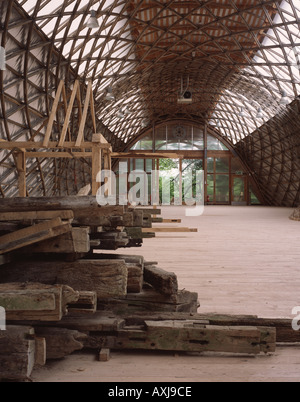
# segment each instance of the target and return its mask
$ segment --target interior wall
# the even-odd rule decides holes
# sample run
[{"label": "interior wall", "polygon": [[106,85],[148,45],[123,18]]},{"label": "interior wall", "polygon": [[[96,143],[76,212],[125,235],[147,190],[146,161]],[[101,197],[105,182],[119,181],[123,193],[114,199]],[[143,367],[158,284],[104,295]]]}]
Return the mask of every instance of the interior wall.
[{"label": "interior wall", "polygon": [[300,121],[299,108],[300,104],[297,99],[291,106],[287,107],[285,113],[278,115],[266,123],[252,134],[236,144],[236,149],[246,162],[256,178],[257,183],[266,205],[277,206],[294,207],[300,205]]}]

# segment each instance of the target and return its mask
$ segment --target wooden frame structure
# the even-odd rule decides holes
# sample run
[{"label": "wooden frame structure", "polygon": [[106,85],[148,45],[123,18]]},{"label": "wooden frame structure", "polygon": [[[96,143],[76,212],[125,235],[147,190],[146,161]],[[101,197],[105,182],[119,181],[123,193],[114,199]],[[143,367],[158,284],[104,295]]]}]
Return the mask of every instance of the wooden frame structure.
[{"label": "wooden frame structure", "polygon": [[[57,159],[76,158],[92,158],[92,194],[95,196],[100,185],[96,178],[103,168],[109,170],[111,169],[111,158],[112,148],[102,134],[97,134],[96,121],[92,85],[91,81],[88,82],[84,106],[82,111],[82,102],[80,90],[80,81],[76,80],[68,102],[65,85],[63,80],[61,80],[58,87],[49,118],[43,142],[29,141],[0,141],[0,149],[12,151],[15,157],[18,174],[18,179],[19,197],[27,197],[26,178],[26,172],[27,160],[33,158],[53,158]],[[50,141],[56,116],[60,106],[60,100],[61,96],[65,114],[63,127],[57,142]],[[77,100],[78,106],[79,130],[75,141],[71,141],[70,124],[70,120],[74,106],[75,100]],[[91,112],[92,122],[95,133],[92,137],[92,141],[85,141],[85,129],[89,107]]]}]

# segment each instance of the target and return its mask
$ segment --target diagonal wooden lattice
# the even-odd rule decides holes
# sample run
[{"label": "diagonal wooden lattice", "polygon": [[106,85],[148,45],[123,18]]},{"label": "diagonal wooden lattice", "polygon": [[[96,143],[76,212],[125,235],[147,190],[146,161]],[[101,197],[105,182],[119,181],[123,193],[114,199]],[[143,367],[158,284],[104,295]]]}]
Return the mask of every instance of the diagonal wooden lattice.
[{"label": "diagonal wooden lattice", "polygon": [[[255,143],[243,156],[256,175],[260,175],[263,158],[269,159],[264,142],[272,144],[277,135],[272,133],[273,125],[266,126],[275,116],[285,116],[285,107],[279,104],[284,91],[291,101],[299,95],[300,9],[298,0],[271,1],[241,0],[207,0],[203,1],[155,0],[63,0],[59,3],[55,0],[8,0],[0,2],[0,45],[6,49],[6,71],[0,71],[1,100],[0,138],[10,141],[45,141],[47,124],[60,80],[64,80],[66,88],[72,88],[76,80],[80,79],[82,91],[88,91],[86,83],[91,78],[95,103],[96,122],[87,117],[86,134],[91,139],[94,124],[112,145],[115,151],[126,150],[126,145],[139,137],[145,125],[149,127],[161,121],[181,118],[211,124],[219,123],[218,134],[236,147],[245,140],[251,143],[252,136],[266,139]],[[75,193],[78,187],[89,181],[91,166],[84,160],[53,161],[49,159],[35,158],[27,168],[27,190],[32,194]],[[18,162],[11,151],[0,151],[0,192],[2,196],[14,196],[17,192]],[[192,91],[193,103],[189,105],[178,105],[177,100],[183,82]],[[93,30],[86,27],[91,8],[96,11],[100,28]],[[77,118],[71,121],[65,135],[75,140],[78,132]],[[57,114],[52,136],[63,130],[61,114],[65,111],[63,105]],[[274,171],[274,178],[266,182],[269,187],[274,187],[273,181],[286,180],[287,176],[279,175],[271,167],[270,176]],[[288,171],[291,160],[286,156],[281,159],[283,172]],[[107,87],[111,88],[116,101],[110,102],[106,97]],[[298,116],[293,114],[292,127],[297,132]],[[290,175],[291,188],[297,186],[294,175]],[[273,151],[275,160],[269,164],[277,167],[277,151]],[[290,203],[298,198],[286,196],[284,203]],[[256,159],[259,154],[262,161],[253,164],[254,150]],[[263,119],[257,117],[258,108],[262,108]],[[117,117],[121,108],[125,118]],[[272,203],[269,195],[265,198]],[[66,94],[69,101],[70,90]]]}]

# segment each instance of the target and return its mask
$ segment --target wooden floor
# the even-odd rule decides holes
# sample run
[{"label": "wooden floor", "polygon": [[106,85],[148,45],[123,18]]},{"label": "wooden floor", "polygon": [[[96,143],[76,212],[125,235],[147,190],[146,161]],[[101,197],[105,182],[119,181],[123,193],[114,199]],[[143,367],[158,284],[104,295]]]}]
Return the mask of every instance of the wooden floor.
[{"label": "wooden floor", "polygon": [[[163,218],[182,218],[182,226],[199,229],[198,233],[158,234],[156,238],[145,240],[143,248],[135,250],[135,254],[142,254],[147,260],[158,261],[161,268],[175,272],[178,276],[180,288],[198,292],[201,305],[199,312],[214,312],[236,314],[251,314],[267,318],[279,317],[292,318],[292,309],[300,304],[300,246],[300,223],[287,219],[293,210],[287,209],[259,207],[206,207],[203,217],[185,218],[185,207],[163,207]],[[33,379],[37,381],[174,381],[299,381],[300,377],[300,345],[291,347],[278,347],[274,356],[237,357],[208,354],[188,356],[182,355],[149,353],[113,352],[111,362],[101,363],[95,361],[95,356],[85,353],[75,354],[62,361],[50,363],[44,368],[34,372]],[[133,254],[133,249],[128,249],[127,254]],[[179,225],[164,224],[171,227]]]}]

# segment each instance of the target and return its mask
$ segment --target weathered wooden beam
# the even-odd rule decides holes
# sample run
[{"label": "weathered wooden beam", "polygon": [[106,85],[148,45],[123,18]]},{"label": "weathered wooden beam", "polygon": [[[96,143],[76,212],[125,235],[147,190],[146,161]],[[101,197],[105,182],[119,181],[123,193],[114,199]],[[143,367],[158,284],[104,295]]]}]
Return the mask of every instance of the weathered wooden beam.
[{"label": "weathered wooden beam", "polygon": [[6,319],[9,321],[29,321],[33,320],[50,321],[59,321],[67,312],[67,305],[72,302],[76,302],[79,297],[79,293],[68,287],[60,285],[47,285],[36,283],[0,283],[0,305],[6,310]]},{"label": "weathered wooden beam", "polygon": [[62,235],[56,237],[56,238],[43,241],[33,246],[26,247],[24,250],[25,253],[43,253],[56,254],[60,253],[63,254],[84,253],[88,253],[90,250],[90,245],[89,228],[75,228],[73,227],[71,231]]},{"label": "weathered wooden beam", "polygon": [[46,339],[44,338],[35,336],[35,366],[44,366],[46,363]]},{"label": "weathered wooden beam", "polygon": [[102,150],[100,146],[101,140],[101,139],[100,135],[99,135],[94,134],[92,140],[93,144],[92,153],[92,195],[96,196],[97,192],[101,185],[101,181],[102,161]]},{"label": "weathered wooden beam", "polygon": [[27,195],[26,182],[26,152],[17,152],[16,155],[16,165],[19,177],[18,176],[19,196],[22,197],[26,197]]},{"label": "weathered wooden beam", "polygon": [[107,310],[113,311],[116,314],[123,316],[131,315],[135,312],[181,312],[196,313],[199,307],[198,294],[196,293],[185,291],[180,291],[173,295],[164,295],[152,289],[143,289],[141,293],[137,294],[128,293],[123,299],[111,298],[107,300],[101,301],[101,306]]},{"label": "weathered wooden beam", "polygon": [[68,232],[72,230],[71,224],[67,223],[63,223],[60,218],[56,218],[44,223],[37,224],[0,237],[0,254],[7,253],[38,242],[55,237]]},{"label": "weathered wooden beam", "polygon": [[85,99],[83,112],[82,117],[80,123],[78,134],[75,146],[79,147],[81,146],[84,139],[84,130],[86,122],[88,110],[89,109],[92,91],[92,83],[90,80],[88,83],[86,95],[86,99]]},{"label": "weathered wooden beam", "polygon": [[[34,150],[42,149],[57,150],[70,149],[75,149],[79,150],[82,149],[91,150],[93,146],[92,142],[84,142],[84,145],[80,145],[78,148],[75,141],[64,141],[63,145],[56,141],[49,141],[46,147],[43,142],[36,141],[0,141],[0,149],[12,150],[16,149],[17,150],[26,150],[36,149]],[[103,149],[110,149],[111,145],[108,143],[101,142],[99,146]]]},{"label": "weathered wooden beam", "polygon": [[127,295],[127,283],[128,271],[124,261],[100,260],[79,260],[72,262],[66,262],[58,260],[49,261],[41,260],[27,260],[12,263],[1,267],[0,274],[0,281],[4,283],[16,281],[19,282],[24,282],[28,281],[35,282],[37,277],[40,283],[49,284],[59,284],[69,286],[76,291],[96,291],[98,299],[104,299],[112,297],[121,297]]},{"label": "weathered wooden beam", "polygon": [[144,325],[140,327],[126,327],[118,331],[116,335],[107,335],[102,336],[91,332],[89,336],[85,341],[85,347],[96,347],[116,349],[139,350],[180,351],[185,352],[207,352],[205,351],[239,354],[248,354],[257,355],[261,353],[273,353],[276,349],[276,330],[273,328],[259,327],[230,327],[210,326],[189,320],[190,321],[145,321]]},{"label": "weathered wooden beam", "polygon": [[59,211],[39,211],[17,212],[0,212],[0,221],[4,222],[8,222],[12,221],[14,222],[32,221],[51,220],[56,218],[60,218],[63,220],[74,220],[74,215],[73,211],[69,210],[61,210]]},{"label": "weathered wooden beam", "polygon": [[49,118],[47,128],[44,139],[43,144],[44,147],[48,147],[49,142],[52,131],[53,125],[55,118],[59,102],[64,86],[64,82],[65,81],[61,80],[58,87]]},{"label": "weathered wooden beam", "polygon": [[174,159],[178,159],[183,157],[179,154],[173,153],[164,152],[160,153],[150,153],[139,151],[135,151],[133,152],[113,152],[111,153],[111,157],[115,159],[124,159],[133,158],[142,159],[146,158],[157,159],[170,159],[168,158]]},{"label": "weathered wooden beam", "polygon": [[46,340],[46,354],[47,360],[57,359],[61,359],[69,355],[78,350],[82,350],[84,346],[83,342],[87,337],[87,335],[79,332],[80,331],[62,328],[44,327],[36,327],[35,330],[37,336],[42,337]]},{"label": "weathered wooden beam", "polygon": [[61,147],[65,145],[64,144],[68,128],[70,123],[70,119],[73,107],[76,97],[78,97],[79,82],[80,81],[76,80],[71,94],[68,106],[66,113],[63,127],[58,145]]},{"label": "weathered wooden beam", "polygon": [[194,232],[198,232],[198,229],[195,228],[179,227],[174,228],[170,227],[157,227],[153,228],[142,228],[142,232],[145,233],[175,233]]},{"label": "weathered wooden beam", "polygon": [[26,380],[30,378],[35,364],[35,351],[34,328],[27,326],[7,326],[5,331],[0,331],[0,379],[5,380]]},{"label": "weathered wooden beam", "polygon": [[178,282],[176,274],[165,271],[155,266],[144,266],[144,280],[153,286],[154,289],[163,294],[171,295],[173,294],[177,294],[178,290]]},{"label": "weathered wooden beam", "polygon": [[157,312],[153,313],[145,312],[137,312],[127,316],[126,320],[128,325],[142,325],[145,320],[155,321],[156,320],[160,321],[165,320],[179,320],[183,321],[192,319],[197,322],[204,322],[208,325],[225,326],[239,326],[270,327],[276,329],[276,342],[281,343],[300,343],[300,331],[294,331],[291,324],[291,319],[271,318],[273,319],[265,318],[260,318],[256,316],[244,315],[207,314],[174,312]]},{"label": "weathered wooden beam", "polygon": [[144,279],[143,272],[143,268],[140,264],[130,263],[126,263],[127,268],[128,272],[127,291],[127,293],[139,293],[142,291]]},{"label": "weathered wooden beam", "polygon": [[78,300],[69,304],[68,305],[68,315],[73,314],[94,314],[97,310],[97,293],[92,291],[81,291],[80,293],[79,291],[79,296]]},{"label": "weathered wooden beam", "polygon": [[125,212],[124,206],[107,206],[103,207],[98,204],[95,196],[68,196],[64,197],[34,197],[5,199],[0,199],[0,212],[17,212],[40,211],[45,211],[72,210],[74,214],[74,219],[76,223],[82,226],[103,226],[111,216],[122,216]]},{"label": "weathered wooden beam", "polygon": [[92,158],[92,153],[90,152],[70,152],[72,151],[66,152],[46,152],[41,151],[39,152],[27,152],[26,155],[27,158],[47,158],[64,159],[85,158]]},{"label": "weathered wooden beam", "polygon": [[162,219],[162,223],[180,223],[183,221],[180,219]]},{"label": "weathered wooden beam", "polygon": [[[47,326],[52,327],[63,328],[75,330],[86,333],[91,331],[96,332],[116,332],[119,330],[124,328],[125,324],[125,319],[115,316],[113,313],[105,311],[98,311],[94,314],[90,315],[69,315],[65,316],[61,321],[55,322],[47,323]],[[44,326],[43,322],[33,322],[32,324],[35,328]]]}]

